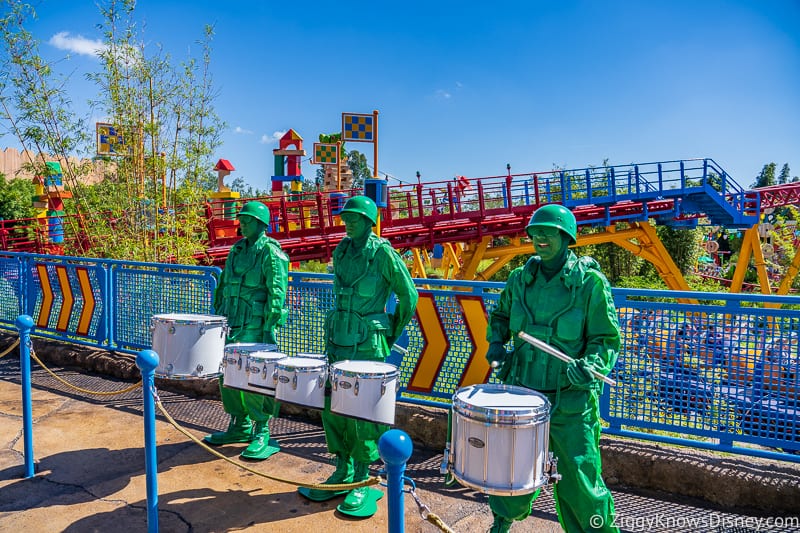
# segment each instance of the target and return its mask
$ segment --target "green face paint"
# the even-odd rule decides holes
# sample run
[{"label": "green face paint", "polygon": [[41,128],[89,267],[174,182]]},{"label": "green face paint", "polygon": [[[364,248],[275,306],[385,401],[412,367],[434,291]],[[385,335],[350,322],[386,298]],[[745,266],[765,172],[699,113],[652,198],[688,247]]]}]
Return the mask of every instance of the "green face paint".
[{"label": "green face paint", "polygon": [[238,218],[240,225],[241,235],[251,243],[258,239],[264,228],[264,224],[255,218],[248,215],[240,215]]},{"label": "green face paint", "polygon": [[542,261],[546,264],[562,256],[567,244],[561,236],[561,231],[556,228],[548,227],[538,227],[530,229],[529,233],[537,254],[541,257]]},{"label": "green face paint", "polygon": [[362,238],[370,232],[372,227],[372,222],[364,216],[356,213],[347,212],[340,215],[345,225],[346,235],[352,239],[358,240]]}]

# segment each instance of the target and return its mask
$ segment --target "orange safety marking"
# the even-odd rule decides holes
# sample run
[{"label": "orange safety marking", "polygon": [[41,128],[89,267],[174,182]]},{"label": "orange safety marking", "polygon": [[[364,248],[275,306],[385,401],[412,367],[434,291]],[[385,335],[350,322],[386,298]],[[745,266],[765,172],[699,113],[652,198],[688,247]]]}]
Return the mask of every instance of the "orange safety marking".
[{"label": "orange safety marking", "polygon": [[43,264],[37,264],[36,267],[40,282],[43,294],[42,303],[36,325],[39,327],[47,327],[51,313],[54,297],[47,270],[47,266]]},{"label": "orange safety marking", "polygon": [[417,318],[423,338],[423,348],[407,387],[410,391],[430,393],[449,349],[450,344],[443,327],[441,318],[438,311],[433,294],[429,292],[419,291],[419,298],[416,309]]},{"label": "orange safety marking", "polygon": [[485,357],[488,349],[488,343],[486,336],[488,321],[483,299],[478,296],[471,295],[469,296],[457,296],[457,300],[462,310],[463,319],[473,347],[461,376],[459,387],[467,386],[487,382],[491,372],[491,368]]},{"label": "orange safety marking", "polygon": [[56,266],[56,270],[63,299],[57,322],[56,329],[59,331],[66,331],[74,302],[74,297],[69,282],[67,268],[63,266]]},{"label": "orange safety marking", "polygon": [[96,306],[96,302],[93,293],[91,283],[87,268],[76,268],[76,271],[84,304],[82,309],[77,328],[76,333],[80,335],[88,335],[92,317]]}]

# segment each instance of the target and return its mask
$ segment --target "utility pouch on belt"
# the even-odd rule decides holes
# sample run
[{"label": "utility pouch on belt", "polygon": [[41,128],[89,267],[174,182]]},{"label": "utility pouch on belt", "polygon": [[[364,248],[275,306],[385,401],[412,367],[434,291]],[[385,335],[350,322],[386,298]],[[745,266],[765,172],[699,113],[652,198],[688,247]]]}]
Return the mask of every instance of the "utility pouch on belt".
[{"label": "utility pouch on belt", "polygon": [[357,346],[371,340],[372,336],[378,332],[386,332],[389,328],[389,317],[384,313],[379,313],[362,316],[356,312],[339,310],[332,310],[327,316],[326,322],[328,342],[340,346]]}]

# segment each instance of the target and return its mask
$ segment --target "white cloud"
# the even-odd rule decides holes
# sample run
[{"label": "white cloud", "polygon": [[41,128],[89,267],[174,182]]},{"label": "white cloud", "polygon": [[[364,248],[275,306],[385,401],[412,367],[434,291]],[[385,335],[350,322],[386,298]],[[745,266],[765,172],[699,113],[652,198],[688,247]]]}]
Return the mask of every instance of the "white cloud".
[{"label": "white cloud", "polygon": [[446,100],[451,98],[451,93],[443,89],[438,89],[435,93],[435,98],[439,99],[443,99]]},{"label": "white cloud", "polygon": [[239,126],[236,126],[233,131],[237,134],[251,134],[254,132],[253,131],[245,129]]},{"label": "white cloud", "polygon": [[52,36],[48,42],[51,45],[59,49],[68,51],[76,54],[96,57],[99,53],[103,51],[105,47],[101,41],[88,39],[80,35],[76,36],[71,36],[69,32],[63,31]]},{"label": "white cloud", "polygon": [[286,131],[275,131],[271,136],[266,134],[261,135],[260,144],[271,144],[276,141],[280,139],[282,136],[286,134]]}]

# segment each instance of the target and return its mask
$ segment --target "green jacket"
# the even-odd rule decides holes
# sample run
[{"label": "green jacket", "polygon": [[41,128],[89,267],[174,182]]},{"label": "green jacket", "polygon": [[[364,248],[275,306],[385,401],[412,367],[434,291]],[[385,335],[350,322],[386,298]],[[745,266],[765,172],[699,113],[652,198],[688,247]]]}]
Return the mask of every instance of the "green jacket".
[{"label": "green jacket", "polygon": [[[371,233],[362,249],[357,249],[350,238],[344,238],[333,252],[335,308],[326,315],[325,326],[327,349],[331,362],[346,359],[385,359],[391,346],[400,335],[413,315],[418,298],[418,293],[407,268],[398,254],[387,241]],[[385,307],[392,291],[397,296],[397,304],[393,314],[385,313]]]},{"label": "green jacket", "polygon": [[487,336],[489,342],[506,342],[513,337],[514,350],[502,367],[500,377],[504,382],[523,386],[543,392],[551,392],[569,387],[566,372],[566,363],[530,345],[517,336],[517,332],[523,331],[553,346],[572,358],[585,358],[599,373],[608,374],[615,364],[620,346],[619,325],[608,282],[594,259],[587,257],[579,259],[571,250],[560,273],[547,282],[544,275],[537,275],[541,258],[532,256],[524,266],[516,269],[511,273],[496,308],[491,312]]},{"label": "green jacket", "polygon": [[214,305],[216,313],[225,316],[228,321],[229,333],[228,342],[261,342],[274,343],[274,330],[285,322],[288,312],[284,307],[287,292],[289,259],[282,250],[278,241],[263,234],[251,247],[246,239],[241,239],[232,246],[228,256],[215,293]]}]

